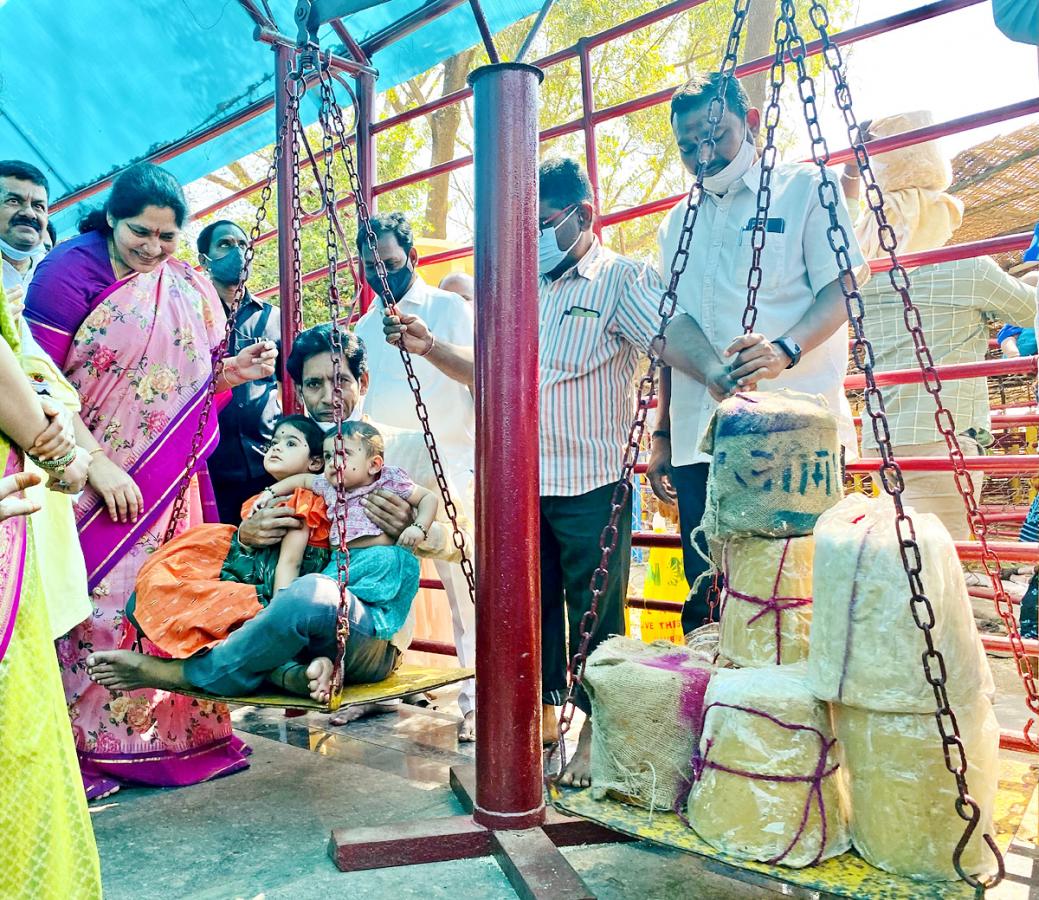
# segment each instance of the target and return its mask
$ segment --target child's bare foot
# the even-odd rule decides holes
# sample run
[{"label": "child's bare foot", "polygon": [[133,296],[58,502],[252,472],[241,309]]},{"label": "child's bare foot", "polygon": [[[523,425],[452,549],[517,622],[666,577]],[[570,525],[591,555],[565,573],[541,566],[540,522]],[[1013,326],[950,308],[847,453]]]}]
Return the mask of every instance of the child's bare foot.
[{"label": "child's bare foot", "polygon": [[95,651],[87,658],[87,673],[94,682],[113,691],[127,691],[142,688],[153,688],[173,691],[196,689],[183,678],[183,660],[163,659],[125,650]]},{"label": "child's bare foot", "polygon": [[542,746],[549,746],[558,743],[558,720],[555,706],[548,704],[542,704]]},{"label": "child's bare foot", "polygon": [[474,709],[464,714],[463,718],[458,728],[458,741],[464,743],[475,742],[476,738],[476,714]]},{"label": "child's bare foot", "polygon": [[590,761],[592,737],[592,721],[589,717],[585,722],[580,734],[577,747],[574,755],[561,775],[559,782],[562,786],[583,788],[591,785]]},{"label": "child's bare foot", "polygon": [[326,657],[317,657],[310,662],[306,669],[305,674],[308,680],[307,686],[309,695],[318,702],[328,702],[331,691],[331,684],[334,667],[332,660]]}]

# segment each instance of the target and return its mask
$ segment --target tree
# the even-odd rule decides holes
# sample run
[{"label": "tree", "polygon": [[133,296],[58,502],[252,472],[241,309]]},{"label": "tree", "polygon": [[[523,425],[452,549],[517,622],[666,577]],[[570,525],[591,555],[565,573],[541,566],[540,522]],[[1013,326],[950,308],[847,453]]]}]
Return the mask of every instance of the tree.
[{"label": "tree", "polygon": [[[592,91],[596,108],[601,109],[683,82],[693,70],[718,67],[731,23],[731,0],[711,1],[594,50],[591,56]],[[685,191],[689,182],[675,151],[666,103],[597,126],[600,211],[615,211]],[[472,105],[467,101],[378,133],[376,148],[380,184],[472,152]],[[378,199],[379,208],[405,211],[419,235],[469,242],[472,238],[472,189],[471,166],[424,182],[385,193]],[[632,0],[620,6],[613,0],[558,0],[540,32],[530,58],[577,43],[577,39],[659,7],[657,0]],[[380,96],[384,118],[461,89],[469,71],[487,61],[483,46],[470,48]],[[576,59],[548,69],[541,90],[541,128],[575,121],[581,115],[580,72]],[[655,255],[655,233],[662,214],[606,229],[603,241],[621,253],[649,259]],[[776,0],[754,0],[745,30],[742,61],[769,53]],[[270,150],[209,177],[225,188],[237,189],[266,168]],[[302,254],[305,272],[324,266],[326,238],[321,222],[302,230]],[[276,252],[273,240],[259,248],[252,283],[257,289],[277,282]],[[327,289],[323,279],[304,287],[306,323],[327,319]],[[513,58],[529,29],[531,18],[508,28],[495,38],[503,59]],[[796,130],[803,131],[795,90],[789,90],[779,144],[790,147]],[[542,146],[543,155],[566,153],[584,161],[583,136],[576,132]],[[851,20],[852,0],[831,0],[829,13],[835,31]],[[317,207],[317,188],[311,173],[301,172],[308,208]],[[237,205],[231,217],[251,222],[255,214],[254,200]],[[764,76],[746,82],[758,106],[764,101]],[[351,245],[356,227],[354,220],[343,215],[344,228]],[[798,16],[807,38],[810,27],[806,11]],[[348,275],[339,279],[344,296],[350,296]],[[344,183],[338,162],[334,171],[337,186]],[[818,74],[822,63],[811,60],[812,72]],[[269,227],[274,228],[274,210],[269,211]],[[321,141],[315,133],[311,143],[318,149]]]}]

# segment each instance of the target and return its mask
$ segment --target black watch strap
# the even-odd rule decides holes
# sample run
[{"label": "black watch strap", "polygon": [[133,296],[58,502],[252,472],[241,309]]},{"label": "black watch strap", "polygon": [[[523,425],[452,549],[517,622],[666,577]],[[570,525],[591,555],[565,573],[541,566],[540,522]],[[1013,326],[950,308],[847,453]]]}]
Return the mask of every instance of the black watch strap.
[{"label": "black watch strap", "polygon": [[788,337],[784,336],[771,341],[772,343],[780,347],[783,351],[789,357],[790,361],[786,368],[789,369],[797,365],[801,358],[802,354],[801,348],[795,341]]}]

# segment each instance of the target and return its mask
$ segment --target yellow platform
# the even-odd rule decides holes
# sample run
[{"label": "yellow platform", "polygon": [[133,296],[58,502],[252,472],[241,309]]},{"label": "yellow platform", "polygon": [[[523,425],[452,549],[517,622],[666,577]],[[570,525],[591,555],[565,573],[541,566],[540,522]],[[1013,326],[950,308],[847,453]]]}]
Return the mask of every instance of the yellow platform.
[{"label": "yellow platform", "polygon": [[[812,867],[797,869],[744,860],[714,849],[683,823],[675,813],[656,811],[651,816],[648,810],[616,801],[593,799],[590,788],[581,791],[565,790],[554,793],[553,804],[562,812],[596,822],[612,830],[661,845],[697,854],[725,866],[832,895],[851,897],[863,900],[906,900],[973,898],[975,893],[963,882],[925,883],[894,875],[875,868],[852,851]],[[1036,836],[1036,786],[1039,781],[1039,766],[1003,759],[1001,763],[1000,787],[995,806],[995,840],[1004,855],[1015,836],[1035,842]]]},{"label": "yellow platform", "polygon": [[355,705],[393,700],[415,693],[428,691],[474,677],[475,670],[471,668],[440,668],[403,665],[386,679],[378,683],[347,685],[330,703],[321,703],[308,697],[271,690],[267,692],[243,696],[219,696],[199,691],[178,690],[178,693],[210,700],[215,699],[234,704],[267,707],[275,707],[328,712]]}]

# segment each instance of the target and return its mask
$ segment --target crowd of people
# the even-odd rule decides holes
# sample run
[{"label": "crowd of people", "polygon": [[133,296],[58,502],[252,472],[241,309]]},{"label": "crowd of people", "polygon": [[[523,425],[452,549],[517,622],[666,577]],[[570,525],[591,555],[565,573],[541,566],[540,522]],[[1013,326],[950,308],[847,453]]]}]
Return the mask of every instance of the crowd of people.
[{"label": "crowd of people", "polygon": [[[238,697],[271,683],[288,692],[327,700],[336,652],[339,581],[346,574],[350,632],[342,660],[345,683],[382,681],[398,666],[414,632],[419,556],[433,561],[446,589],[460,664],[475,663],[473,606],[397,348],[412,353],[468,553],[473,554],[474,376],[472,280],[453,274],[436,288],[422,280],[411,224],[398,212],[371,219],[395,309],[372,308],[338,341],[327,323],[298,334],[285,365],[307,415],[282,416],[276,370],[280,330],[279,311],[242,287],[247,234],[234,221],[214,221],[197,236],[199,270],[175,255],[189,213],[182,189],[166,170],[142,163],[118,175],[105,205],[82,220],[79,235],[56,244],[48,219],[48,180],[31,164],[0,161],[0,250],[3,256],[0,359],[0,724],[0,881],[77,883],[80,896],[100,895],[98,866],[85,805],[129,783],[184,786],[247,767],[249,749],[233,734],[226,705],[179,694],[183,690]],[[699,447],[716,405],[738,390],[787,388],[822,395],[841,422],[846,458],[861,452],[843,386],[848,364],[845,293],[860,288],[881,369],[913,364],[899,296],[883,278],[868,279],[869,233],[839,197],[835,212],[850,240],[844,269],[829,244],[830,217],[818,202],[819,170],[799,164],[776,164],[767,220],[757,222],[761,115],[735,79],[728,80],[676,314],[667,325],[648,479],[660,500],[677,505],[690,596],[682,618],[688,632],[708,618],[714,590],[692,537],[704,515],[710,459]],[[684,200],[662,222],[657,267],[616,254],[599,241],[589,178],[573,159],[549,159],[539,167],[540,490],[543,734],[550,743],[584,613],[633,413],[632,384],[660,326],[659,304],[682,233]],[[1036,317],[1035,290],[985,258],[919,267],[912,273],[913,293],[937,363],[982,359],[987,348],[989,319],[1031,327]],[[961,214],[939,163],[877,169],[902,243],[924,250],[947,242]],[[897,454],[944,455],[928,396],[917,385],[884,390]],[[695,75],[671,97],[671,124],[683,166],[694,174],[720,77]],[[623,631],[631,545],[631,509],[625,510],[591,648]],[[947,384],[945,393],[966,453],[982,453],[989,438],[984,380]],[[949,475],[905,477],[911,505],[940,515],[955,536],[968,531]],[[577,705],[589,716],[562,782],[586,786],[593,724],[588,697],[578,690]],[[764,229],[756,331],[742,334],[755,225]],[[173,523],[174,502],[197,432],[202,438],[182,517]],[[477,726],[473,684],[460,692],[460,740],[473,740]],[[356,245],[368,282],[377,284],[375,256],[360,237]],[[214,379],[220,412],[204,423],[201,413]],[[230,347],[214,360],[237,293]],[[913,126],[880,119],[869,126],[874,136]],[[849,170],[841,182],[854,207],[858,180]]]}]

